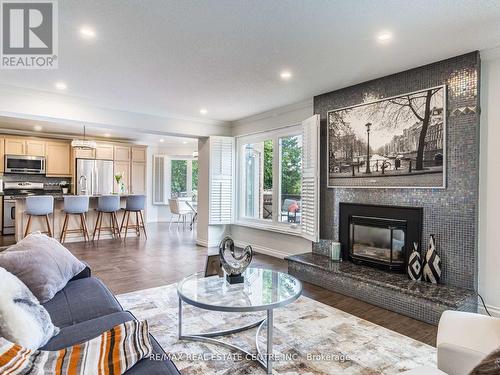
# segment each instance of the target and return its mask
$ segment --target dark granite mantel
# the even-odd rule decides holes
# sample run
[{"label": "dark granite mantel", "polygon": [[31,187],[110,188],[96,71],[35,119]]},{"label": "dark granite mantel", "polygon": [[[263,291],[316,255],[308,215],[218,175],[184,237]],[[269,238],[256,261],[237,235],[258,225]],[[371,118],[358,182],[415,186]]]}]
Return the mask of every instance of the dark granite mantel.
[{"label": "dark granite mantel", "polygon": [[341,262],[332,261],[326,256],[313,253],[307,253],[287,257],[287,259],[309,265],[326,271],[335,273],[361,281],[373,284],[399,292],[425,299],[435,302],[457,307],[465,303],[475,296],[475,292],[466,289],[446,286],[439,284],[435,285],[424,281],[416,281],[410,280],[406,274],[388,272],[376,268],[355,264],[349,261]]},{"label": "dark granite mantel", "polygon": [[406,274],[388,272],[380,269],[356,264],[348,261],[340,262],[333,261],[327,256],[312,252],[287,257],[288,265],[288,272],[299,279],[364,301],[432,324],[437,324],[442,313],[446,310],[477,311],[477,294],[472,290],[441,284],[431,284],[424,281],[411,281]]}]

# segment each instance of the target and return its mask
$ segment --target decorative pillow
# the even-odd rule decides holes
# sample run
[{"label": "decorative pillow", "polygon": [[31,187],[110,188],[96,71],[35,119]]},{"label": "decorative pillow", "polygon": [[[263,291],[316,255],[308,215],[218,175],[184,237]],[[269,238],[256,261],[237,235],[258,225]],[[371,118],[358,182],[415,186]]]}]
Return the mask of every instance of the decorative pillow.
[{"label": "decorative pillow", "polygon": [[55,294],[63,288],[67,283],[71,279],[84,269],[86,266],[75,257],[63,246],[55,239],[39,233],[29,235],[18,243],[0,254],[0,266],[17,276],[33,293],[42,304],[53,298]]},{"label": "decorative pillow", "polygon": [[1,288],[0,299],[0,335],[11,341],[18,343],[30,349],[37,349],[45,344],[55,335],[59,333],[59,329],[53,325],[50,317],[47,311],[38,301],[29,289],[15,276],[4,269],[0,267],[0,284]]},{"label": "decorative pillow", "polygon": [[500,348],[491,353],[484,359],[473,369],[469,375],[496,375],[500,373]]},{"label": "decorative pillow", "polygon": [[30,350],[0,338],[0,374],[9,373],[15,369],[15,374],[29,374],[33,375],[52,374],[62,375],[67,374],[92,375],[111,374],[117,375],[122,374],[132,367],[143,358],[149,357],[152,352],[152,348],[149,337],[147,322],[134,320],[119,325],[91,340],[68,348],[55,351]]}]

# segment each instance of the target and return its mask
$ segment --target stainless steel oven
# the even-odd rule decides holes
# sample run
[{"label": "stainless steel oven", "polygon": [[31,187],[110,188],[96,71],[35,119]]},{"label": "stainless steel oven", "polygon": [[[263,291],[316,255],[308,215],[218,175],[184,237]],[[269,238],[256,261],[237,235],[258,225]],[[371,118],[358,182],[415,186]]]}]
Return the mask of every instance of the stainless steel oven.
[{"label": "stainless steel oven", "polygon": [[26,174],[42,174],[42,175],[46,173],[45,167],[46,163],[45,157],[37,156],[10,155],[9,155],[5,155],[5,173]]},{"label": "stainless steel oven", "polygon": [[4,197],[3,214],[3,235],[15,234],[15,206],[16,202],[13,197]]}]

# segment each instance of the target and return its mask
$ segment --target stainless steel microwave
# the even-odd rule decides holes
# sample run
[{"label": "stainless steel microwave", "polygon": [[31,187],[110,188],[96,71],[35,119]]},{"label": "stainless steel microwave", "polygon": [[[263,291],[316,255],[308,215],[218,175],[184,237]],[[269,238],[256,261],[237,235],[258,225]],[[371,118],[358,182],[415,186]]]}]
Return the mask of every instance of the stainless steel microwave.
[{"label": "stainless steel microwave", "polygon": [[42,175],[46,173],[46,162],[45,157],[37,156],[10,155],[9,155],[5,155],[5,164],[4,173],[29,174],[42,174]]}]

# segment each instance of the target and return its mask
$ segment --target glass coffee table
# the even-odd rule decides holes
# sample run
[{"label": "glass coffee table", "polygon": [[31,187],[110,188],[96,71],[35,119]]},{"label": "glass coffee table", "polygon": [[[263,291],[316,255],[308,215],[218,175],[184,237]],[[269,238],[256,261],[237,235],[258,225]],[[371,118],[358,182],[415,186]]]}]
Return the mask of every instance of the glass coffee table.
[{"label": "glass coffee table", "polygon": [[[243,273],[244,283],[231,285],[222,277],[216,276],[204,277],[202,273],[190,276],[182,280],[178,285],[179,309],[179,317],[178,336],[180,340],[202,341],[223,346],[230,349],[242,352],[249,358],[254,359],[270,374],[272,373],[273,353],[273,313],[274,309],[287,305],[295,301],[302,294],[302,285],[300,281],[288,274],[267,269],[249,268]],[[182,312],[183,302],[202,309],[223,312],[244,312],[267,311],[267,317],[246,325],[228,330],[204,333],[194,333],[184,334],[182,330]],[[250,329],[258,326],[255,338],[257,351],[257,355],[253,354],[242,348],[214,338],[239,332]],[[265,353],[261,351],[258,340],[261,329],[266,322],[267,328],[267,349]]]}]

